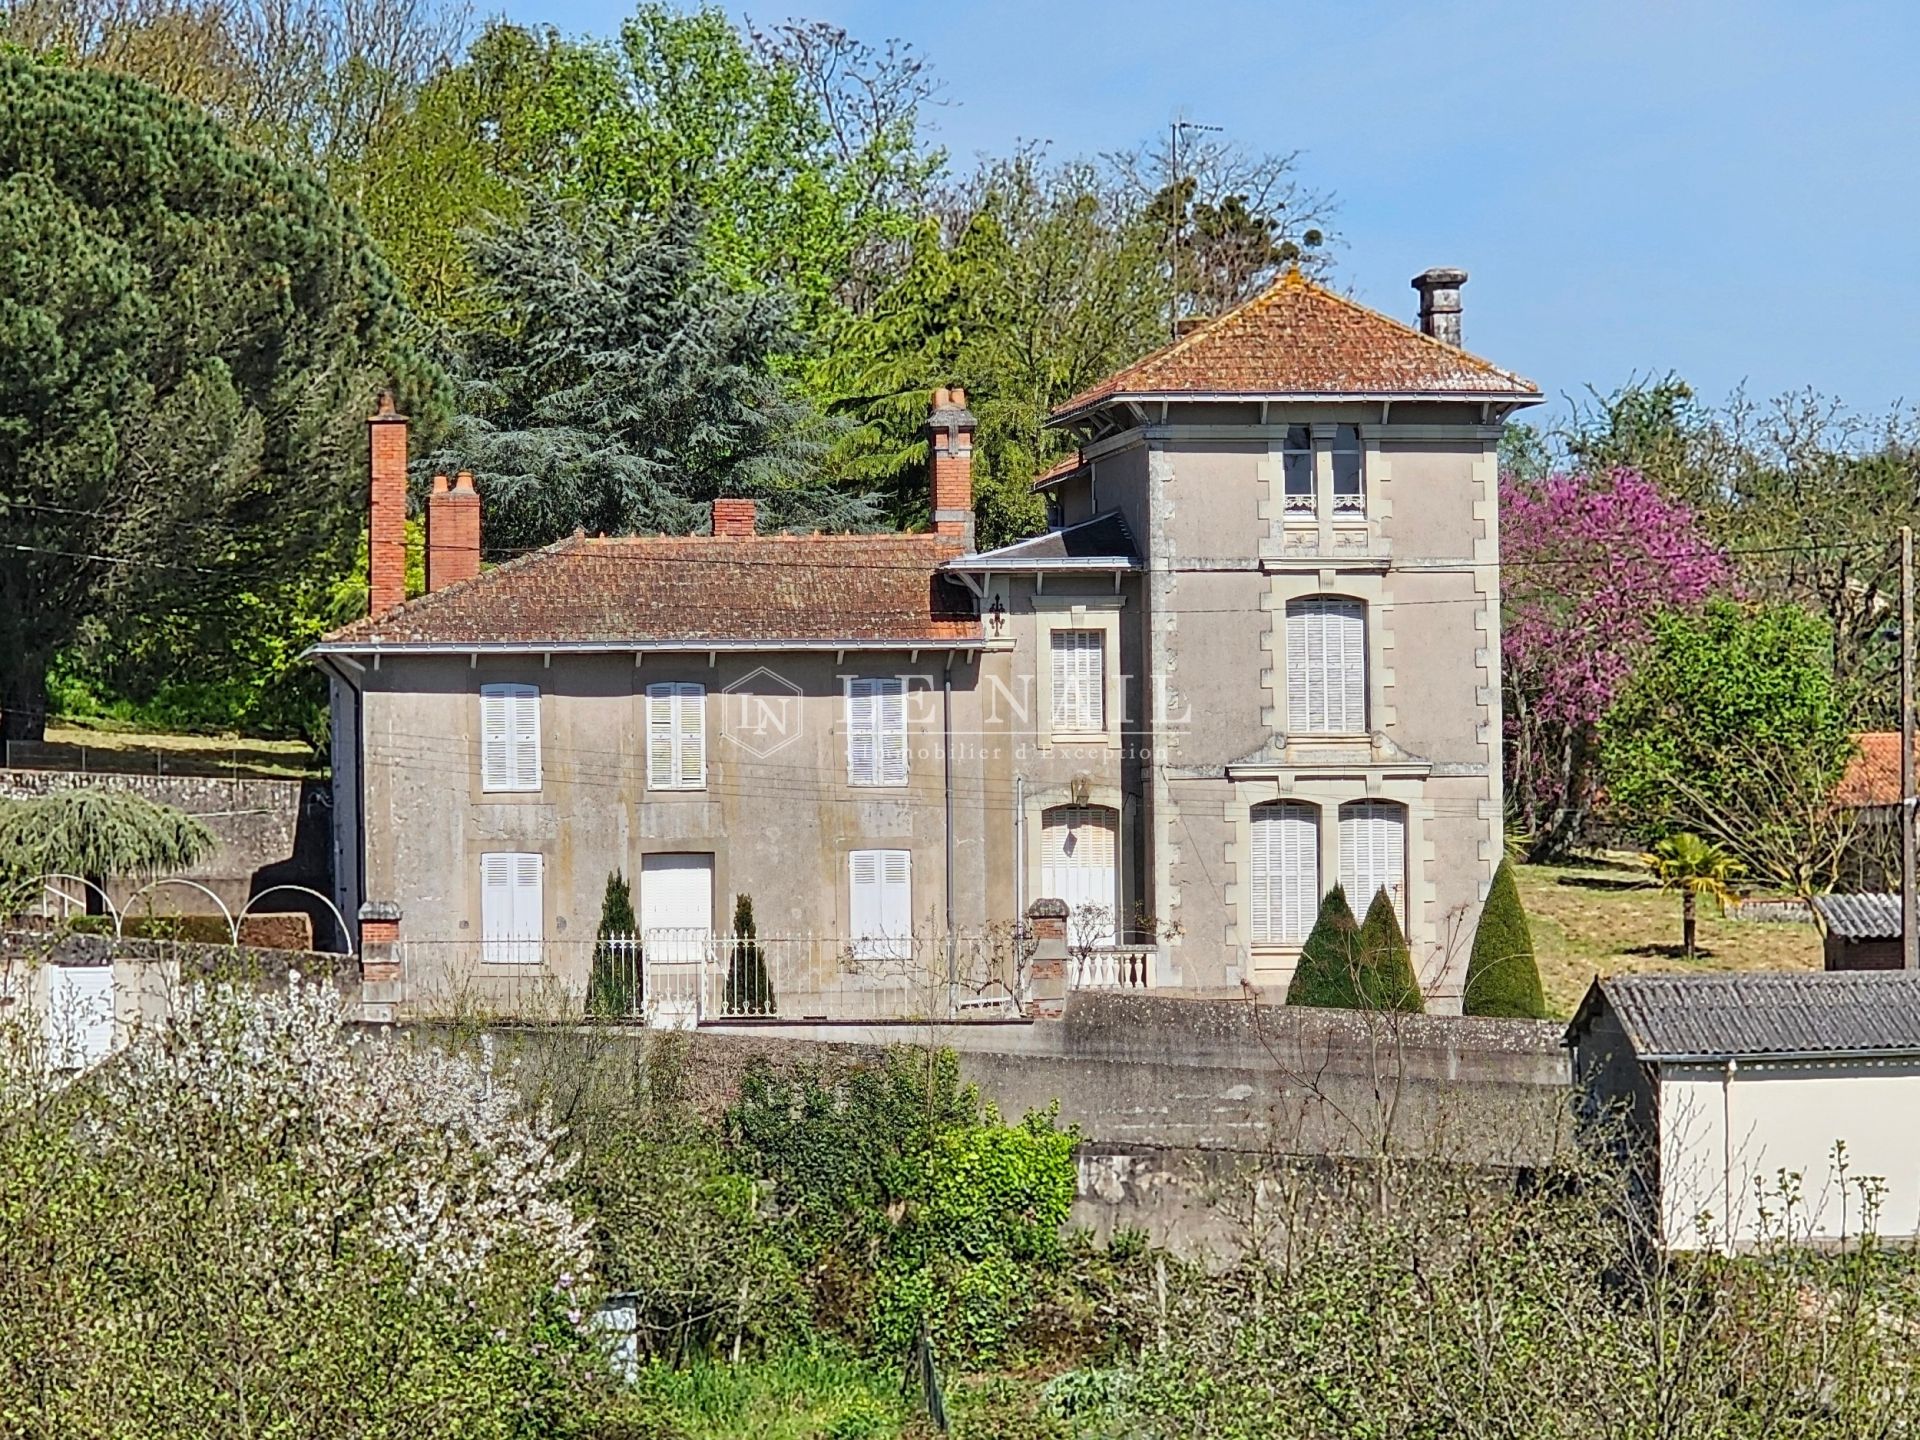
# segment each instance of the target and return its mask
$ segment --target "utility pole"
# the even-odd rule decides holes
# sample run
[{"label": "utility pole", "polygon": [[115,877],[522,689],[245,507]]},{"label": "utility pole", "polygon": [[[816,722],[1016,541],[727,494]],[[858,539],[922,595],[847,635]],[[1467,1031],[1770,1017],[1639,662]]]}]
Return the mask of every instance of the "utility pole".
[{"label": "utility pole", "polygon": [[1915,601],[1913,527],[1904,525],[1899,530],[1901,602],[1900,746],[1902,893],[1902,967],[1909,971],[1920,970],[1920,898],[1916,893],[1915,766],[1915,652],[1914,617]]}]

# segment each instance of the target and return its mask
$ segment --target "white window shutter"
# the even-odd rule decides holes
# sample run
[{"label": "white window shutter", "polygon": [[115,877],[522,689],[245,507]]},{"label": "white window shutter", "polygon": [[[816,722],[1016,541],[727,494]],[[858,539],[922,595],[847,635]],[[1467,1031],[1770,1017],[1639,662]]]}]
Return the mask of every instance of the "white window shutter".
[{"label": "white window shutter", "polygon": [[858,849],[850,854],[849,922],[854,955],[864,958],[872,954],[876,937],[881,933],[881,897],[879,852]]},{"label": "white window shutter", "polygon": [[513,697],[511,708],[512,721],[511,738],[513,757],[513,788],[528,791],[538,791],[541,784],[541,762],[539,738],[539,693],[533,686],[520,687]]},{"label": "white window shutter", "polygon": [[647,786],[651,789],[668,788],[674,784],[676,772],[675,759],[676,737],[673,690],[672,684],[649,684],[647,689]]},{"label": "white window shutter", "polygon": [[1305,939],[1313,923],[1319,902],[1318,847],[1318,812],[1311,806],[1296,802],[1276,802],[1255,807],[1251,817],[1252,835],[1250,866],[1253,941],[1257,944],[1297,944]]},{"label": "white window shutter", "polygon": [[1341,884],[1356,912],[1363,913],[1378,891],[1384,889],[1405,924],[1406,807],[1390,801],[1354,801],[1340,807]]},{"label": "white window shutter", "polygon": [[544,860],[538,853],[496,852],[481,855],[482,929],[482,961],[488,964],[539,964],[544,936],[543,882]]},{"label": "white window shutter", "polygon": [[847,681],[846,704],[849,783],[856,785],[878,784],[875,723],[876,699],[873,680],[855,678]]},{"label": "white window shutter", "polygon": [[881,729],[880,746],[882,775],[881,783],[888,785],[903,785],[908,779],[907,741],[904,680],[881,680],[878,718]]},{"label": "white window shutter", "polygon": [[649,789],[699,789],[705,786],[705,692],[701,684],[662,682],[647,686],[647,784]]},{"label": "white window shutter", "polygon": [[908,958],[912,928],[911,885],[911,854],[904,850],[856,850],[849,857],[849,913],[852,953],[858,958]]},{"label": "white window shutter", "polygon": [[513,940],[516,962],[527,964],[539,964],[544,933],[543,898],[543,858],[537,854],[519,854],[515,859],[513,874]]},{"label": "white window shutter", "polygon": [[702,789],[706,782],[705,755],[705,692],[701,685],[688,683],[679,685],[677,699],[678,716],[677,720],[678,754],[677,778],[681,788]]},{"label": "white window shutter", "polygon": [[513,925],[512,855],[489,853],[481,856],[482,902],[482,960],[489,964],[503,963],[507,959],[506,949]]},{"label": "white window shutter", "polygon": [[1366,670],[1365,605],[1346,597],[1310,597],[1289,602],[1285,619],[1289,732],[1307,734],[1359,734],[1366,726]]},{"label": "white window shutter", "polygon": [[904,680],[897,677],[882,678],[849,678],[846,690],[849,784],[868,786],[893,786],[907,783],[908,763]]},{"label": "white window shutter", "polygon": [[539,693],[536,686],[518,684],[483,685],[480,696],[482,768],[482,789],[489,791],[539,791],[541,784],[541,767],[539,725]]},{"label": "white window shutter", "polygon": [[510,750],[507,700],[501,687],[482,688],[480,700],[482,764],[482,788],[487,791],[507,790],[510,782]]},{"label": "white window shutter", "polygon": [[1097,732],[1104,728],[1104,634],[1099,630],[1063,630],[1050,631],[1051,698],[1052,728],[1056,733]]}]

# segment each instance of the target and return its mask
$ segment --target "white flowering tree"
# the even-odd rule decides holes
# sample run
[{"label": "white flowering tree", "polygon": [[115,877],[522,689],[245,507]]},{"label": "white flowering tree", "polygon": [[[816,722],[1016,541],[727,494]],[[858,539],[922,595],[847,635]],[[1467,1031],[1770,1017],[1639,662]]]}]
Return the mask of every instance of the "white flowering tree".
[{"label": "white flowering tree", "polygon": [[607,1375],[583,1312],[590,1299],[588,1225],[566,1201],[563,1130],[475,1059],[399,1035],[354,1036],[332,987],[295,980],[284,995],[213,983],[184,989],[166,1023],[138,1032],[120,1055],[64,1088],[14,1089],[0,1116],[0,1274],[0,1420],[5,1434],[9,1403],[52,1424],[44,1433],[434,1436],[553,1434]]}]

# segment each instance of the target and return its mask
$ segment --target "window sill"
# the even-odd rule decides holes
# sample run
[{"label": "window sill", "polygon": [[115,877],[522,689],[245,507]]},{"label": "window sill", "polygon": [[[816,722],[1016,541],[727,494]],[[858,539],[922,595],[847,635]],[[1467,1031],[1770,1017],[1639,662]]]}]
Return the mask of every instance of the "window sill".
[{"label": "window sill", "polygon": [[707,790],[707,786],[704,782],[697,785],[656,785],[650,784],[644,787],[647,794],[696,794],[703,793]]},{"label": "window sill", "polygon": [[1108,730],[1093,731],[1055,732],[1049,736],[1049,743],[1055,746],[1104,745],[1110,743],[1113,738]]},{"label": "window sill", "polygon": [[541,786],[525,787],[498,787],[490,788],[483,786],[481,793],[485,796],[536,795],[541,793]]}]

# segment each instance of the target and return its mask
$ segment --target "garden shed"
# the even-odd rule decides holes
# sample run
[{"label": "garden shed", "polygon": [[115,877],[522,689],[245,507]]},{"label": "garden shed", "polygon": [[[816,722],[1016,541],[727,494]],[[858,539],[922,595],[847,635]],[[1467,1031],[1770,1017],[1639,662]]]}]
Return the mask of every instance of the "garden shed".
[{"label": "garden shed", "polygon": [[1825,970],[1831,971],[1885,970],[1902,968],[1902,907],[1900,894],[1869,893],[1865,894],[1832,894],[1813,897],[1812,903],[1823,929]]},{"label": "garden shed", "polygon": [[1593,982],[1565,1038],[1588,1124],[1619,1141],[1661,1242],[1670,1249],[1744,1249],[1779,1239],[1833,1241],[1871,1230],[1884,1237],[1920,1236],[1920,1058],[1920,974],[1894,971],[1619,975]]}]

